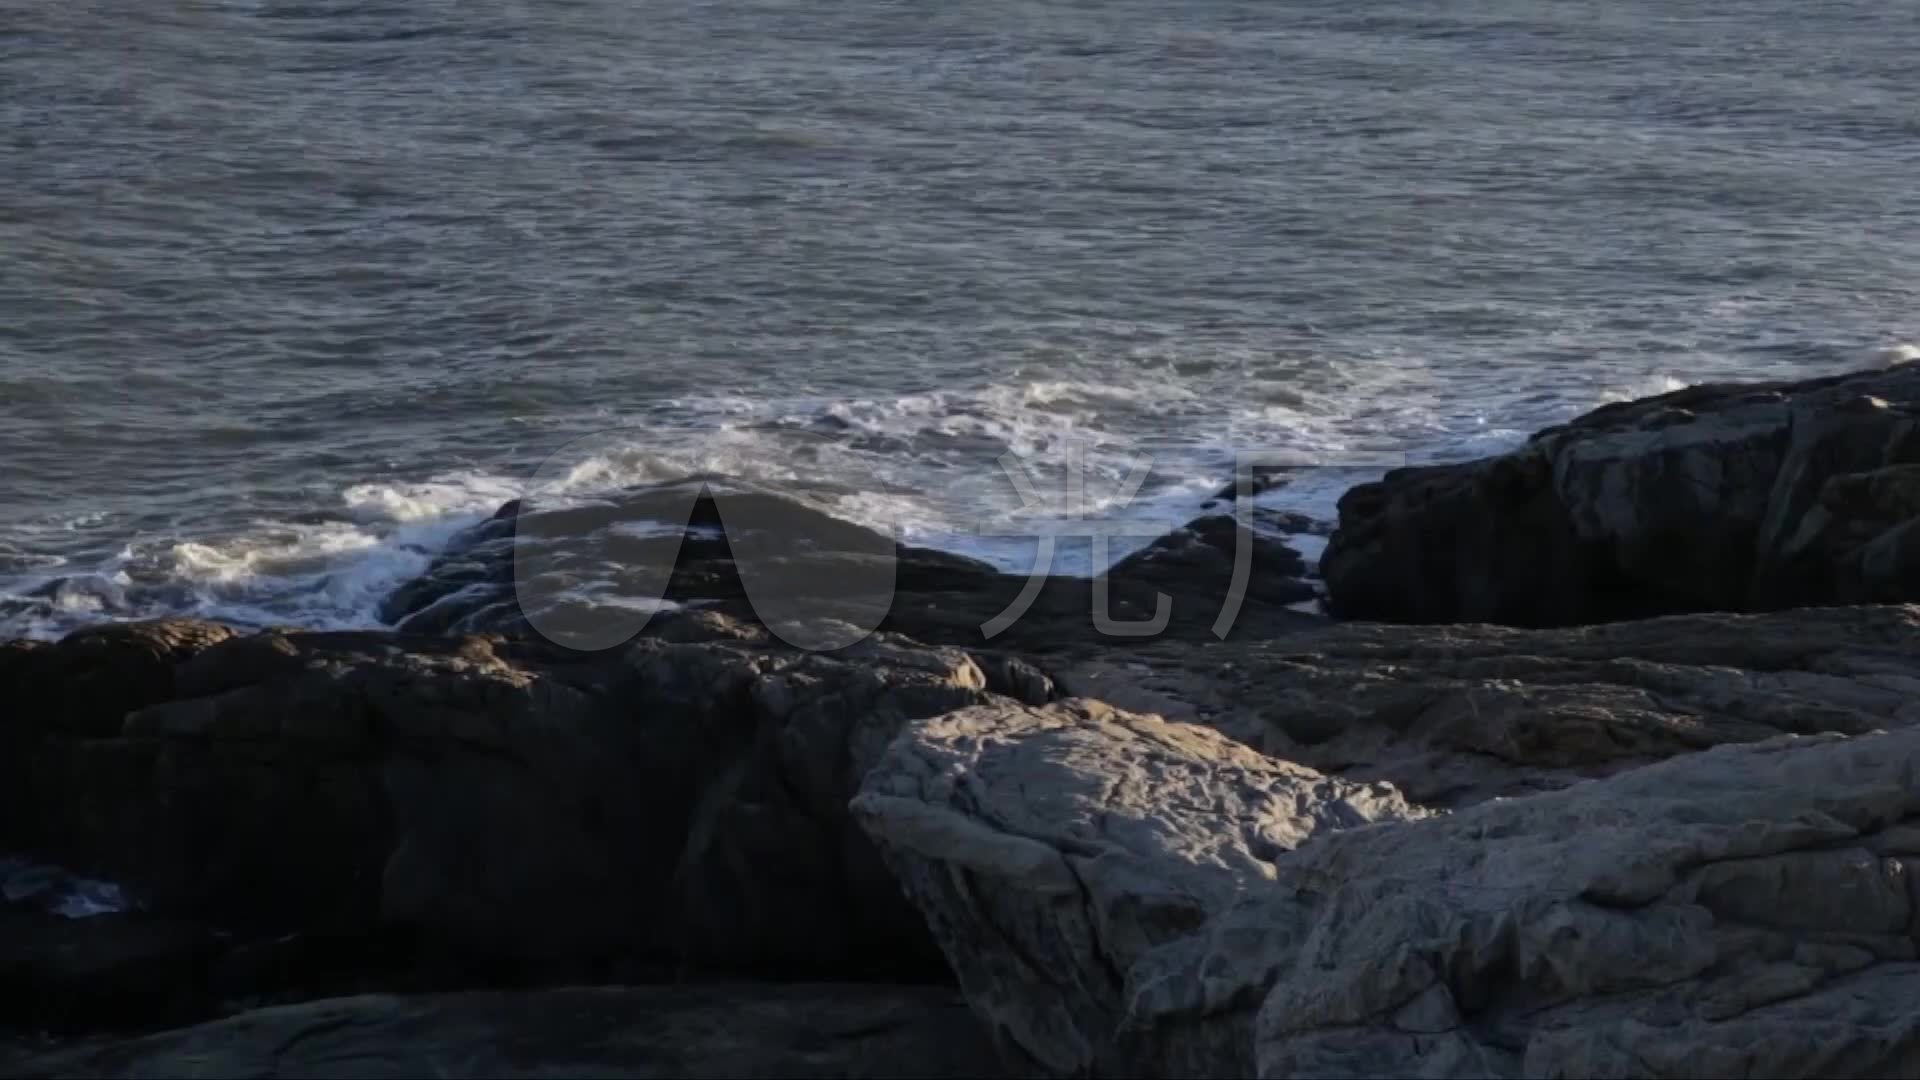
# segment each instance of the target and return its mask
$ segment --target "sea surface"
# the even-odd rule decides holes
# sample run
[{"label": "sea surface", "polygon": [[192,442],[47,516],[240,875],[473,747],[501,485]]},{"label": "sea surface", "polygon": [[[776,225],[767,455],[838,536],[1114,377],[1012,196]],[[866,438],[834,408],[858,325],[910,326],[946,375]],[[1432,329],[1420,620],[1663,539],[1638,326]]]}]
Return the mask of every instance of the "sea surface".
[{"label": "sea surface", "polygon": [[[1068,477],[1081,475],[1095,516],[1159,526],[1190,517],[1243,451],[1289,454],[1314,467],[1264,501],[1326,517],[1340,489],[1390,463],[1481,456],[1601,403],[1705,380],[1809,375],[1920,356],[1920,11],[1910,0],[1082,0],[818,3],[795,0],[0,0],[0,635],[51,635],[93,621],[187,611],[254,623],[372,626],[375,602],[466,525],[535,482],[579,494],[704,470],[806,488],[849,517],[1018,567],[1022,528],[1073,517]],[[1152,467],[1130,500],[1119,482],[1142,460]]]}]

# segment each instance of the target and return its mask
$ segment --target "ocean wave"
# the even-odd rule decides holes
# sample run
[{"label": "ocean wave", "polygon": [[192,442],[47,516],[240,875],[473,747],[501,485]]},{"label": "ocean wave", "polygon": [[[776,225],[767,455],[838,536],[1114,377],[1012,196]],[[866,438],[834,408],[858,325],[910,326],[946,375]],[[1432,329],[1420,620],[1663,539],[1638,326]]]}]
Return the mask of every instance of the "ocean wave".
[{"label": "ocean wave", "polygon": [[1657,396],[1686,389],[1693,384],[1672,375],[1655,372],[1635,381],[1607,387],[1596,399],[1596,406],[1628,401]]},{"label": "ocean wave", "polygon": [[[1018,573],[1034,568],[1039,533],[1060,536],[1051,572],[1086,574],[1101,568],[1092,534],[1111,537],[1103,558],[1115,560],[1199,514],[1226,508],[1220,492],[1246,454],[1286,465],[1286,480],[1259,492],[1254,505],[1331,523],[1344,492],[1398,464],[1462,460],[1519,446],[1533,427],[1482,413],[1449,413],[1436,402],[1418,362],[1330,364],[1314,378],[1282,372],[1231,395],[1154,370],[1131,376],[1028,379],[905,394],[760,400],[724,395],[662,402],[630,421],[609,410],[602,432],[552,448],[544,460],[522,470],[445,472],[413,481],[354,482],[298,521],[259,520],[216,536],[142,537],[95,566],[74,566],[60,555],[31,555],[37,545],[0,546],[0,634],[51,637],[93,622],[183,613],[252,626],[287,625],[332,629],[376,628],[381,599],[423,571],[454,536],[518,497],[563,501],[696,475],[729,476],[776,488],[802,489],[833,513],[908,541],[973,556]],[[1685,385],[1670,375],[1652,375],[1596,392],[1601,401],[1657,393]]]},{"label": "ocean wave", "polygon": [[362,485],[348,491],[341,506],[352,519],[311,522],[261,522],[221,538],[139,539],[92,567],[50,566],[0,582],[0,634],[51,639],[88,624],[168,616],[202,617],[252,627],[295,626],[319,629],[367,629],[381,625],[374,613],[381,598],[424,571],[452,536],[494,510],[502,501],[483,494],[485,484],[434,512],[415,491],[410,497],[395,491],[388,513],[374,514],[370,508],[383,502],[374,485]]},{"label": "ocean wave", "polygon": [[1864,359],[1869,364],[1879,366],[1893,366],[1920,361],[1920,343],[1898,342],[1870,349]]}]

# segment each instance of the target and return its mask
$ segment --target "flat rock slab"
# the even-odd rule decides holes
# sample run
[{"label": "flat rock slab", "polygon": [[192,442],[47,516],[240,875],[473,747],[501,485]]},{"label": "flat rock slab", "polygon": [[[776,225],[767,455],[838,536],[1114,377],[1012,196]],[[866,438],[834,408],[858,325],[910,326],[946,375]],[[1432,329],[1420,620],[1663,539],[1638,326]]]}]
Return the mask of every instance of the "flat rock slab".
[{"label": "flat rock slab", "polygon": [[1296,894],[1252,898],[1220,920],[1212,947],[1247,948],[1239,933],[1297,918],[1301,932],[1265,951],[1283,964],[1260,1009],[1255,1041],[1258,1072],[1269,1077],[1406,1075],[1531,1077],[1910,1076],[1920,1070],[1920,965],[1916,965],[1915,880],[1920,871],[1920,732],[1849,738],[1822,736],[1715,749],[1549,795],[1490,803],[1432,821],[1339,836],[1300,852],[1281,869]]},{"label": "flat rock slab", "polygon": [[471,993],[414,997],[364,996],[264,1009],[192,1028],[5,1062],[12,1076],[264,1078],[507,1077],[866,1077],[967,1078],[1005,1075],[979,1022],[951,991],[855,985],[679,986]]},{"label": "flat rock slab", "polygon": [[1170,643],[1086,655],[1051,667],[1062,692],[1216,728],[1263,752],[1351,779],[1391,781],[1416,803],[1447,808],[1546,791],[1719,745],[1822,732],[1857,734],[1920,724],[1920,607],[1864,606],[1746,615],[1695,615],[1558,630],[1520,630],[1483,625],[1435,626],[1343,624],[1264,641],[1199,646]]}]

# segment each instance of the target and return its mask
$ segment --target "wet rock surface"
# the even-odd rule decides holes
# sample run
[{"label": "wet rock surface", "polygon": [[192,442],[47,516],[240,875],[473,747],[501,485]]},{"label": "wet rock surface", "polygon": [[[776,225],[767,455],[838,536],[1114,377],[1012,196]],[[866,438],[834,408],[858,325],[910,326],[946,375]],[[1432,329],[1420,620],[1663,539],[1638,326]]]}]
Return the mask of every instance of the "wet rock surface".
[{"label": "wet rock surface", "polygon": [[1914,495],[1920,468],[1920,365],[1905,365],[1792,383],[1702,385],[1648,399],[1612,405],[1536,435],[1521,449],[1485,460],[1395,471],[1342,497],[1339,526],[1321,563],[1333,612],[1341,617],[1402,622],[1489,622],[1525,626],[1571,625],[1694,611],[1742,611],[1920,599],[1920,525]]},{"label": "wet rock surface", "polygon": [[[838,647],[866,630],[882,629],[929,643],[1038,652],[1127,635],[1192,640],[1211,639],[1233,589],[1240,532],[1232,515],[1209,513],[1117,564],[1098,582],[1079,577],[1008,574],[978,560],[898,543],[885,535],[838,520],[794,496],[755,489],[719,478],[697,478],[560,508],[513,504],[457,541],[421,578],[395,592],[381,616],[410,631],[498,632],[607,646],[644,632],[653,605],[694,606],[767,626],[783,639],[807,647]],[[1287,607],[1316,596],[1300,555],[1265,530],[1248,529],[1245,581],[1230,632],[1251,637],[1317,620]],[[1104,622],[1150,626],[1164,608],[1164,626],[1105,633],[1094,612],[1104,593]],[[823,633],[814,628],[823,622],[843,624]]]}]

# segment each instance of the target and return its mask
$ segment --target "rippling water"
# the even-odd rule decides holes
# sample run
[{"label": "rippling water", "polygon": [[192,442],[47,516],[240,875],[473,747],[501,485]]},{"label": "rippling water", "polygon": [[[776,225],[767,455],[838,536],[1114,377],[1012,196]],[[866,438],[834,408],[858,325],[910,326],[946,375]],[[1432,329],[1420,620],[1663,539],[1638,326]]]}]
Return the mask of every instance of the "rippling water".
[{"label": "rippling water", "polygon": [[[1707,378],[1809,373],[1919,353],[1920,7],[1864,0],[1323,2],[977,0],[970,4],[501,0],[0,3],[0,632],[50,633],[82,621],[174,610],[350,626],[453,530],[556,463],[580,486],[634,482],[700,468],[834,485],[843,513],[986,554],[1019,498],[995,462],[1009,450],[1058,474],[1078,445],[1103,479],[1124,473],[1131,442],[1155,443],[1155,478],[1128,512],[1173,521],[1193,511],[1235,447],[1446,457],[1485,452],[1603,401]],[[1273,497],[1323,512],[1338,485],[1302,483]]]}]

